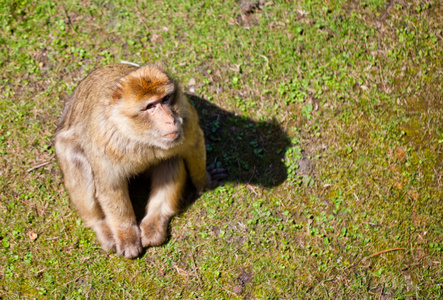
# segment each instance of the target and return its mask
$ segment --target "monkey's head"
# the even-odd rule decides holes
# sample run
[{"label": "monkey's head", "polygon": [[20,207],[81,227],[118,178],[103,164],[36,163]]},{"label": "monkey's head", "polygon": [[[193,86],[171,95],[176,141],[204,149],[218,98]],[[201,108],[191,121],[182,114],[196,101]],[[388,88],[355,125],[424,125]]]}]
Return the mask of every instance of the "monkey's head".
[{"label": "monkey's head", "polygon": [[119,122],[118,126],[125,131],[125,133],[145,144],[163,149],[169,149],[179,144],[183,141],[184,135],[183,124],[187,116],[187,109],[185,97],[179,89],[178,84],[163,70],[159,66],[150,65],[139,68],[120,79],[112,93],[111,99],[116,106],[114,113],[120,115],[118,118]]}]

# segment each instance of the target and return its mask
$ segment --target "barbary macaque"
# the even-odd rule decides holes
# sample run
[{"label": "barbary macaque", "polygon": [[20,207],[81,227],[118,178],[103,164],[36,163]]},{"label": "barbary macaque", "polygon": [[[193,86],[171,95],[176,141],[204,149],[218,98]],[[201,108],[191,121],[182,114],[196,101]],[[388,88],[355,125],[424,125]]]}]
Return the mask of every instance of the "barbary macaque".
[{"label": "barbary macaque", "polygon": [[[216,180],[226,176],[223,171],[215,170],[213,178],[206,168],[206,150],[203,132],[199,126],[197,113],[174,80],[160,67],[155,65],[137,66],[126,64],[116,64],[102,67],[94,71],[79,83],[65,105],[54,139],[57,160],[63,173],[65,186],[78,213],[87,226],[93,229],[102,248],[107,251],[114,250],[120,255],[130,258],[138,257],[144,247],[161,245],[167,239],[167,229],[171,218],[180,210],[180,200],[188,174],[198,193],[216,185]],[[128,180],[141,174],[150,180],[150,192],[145,215],[138,225],[128,192]]]}]

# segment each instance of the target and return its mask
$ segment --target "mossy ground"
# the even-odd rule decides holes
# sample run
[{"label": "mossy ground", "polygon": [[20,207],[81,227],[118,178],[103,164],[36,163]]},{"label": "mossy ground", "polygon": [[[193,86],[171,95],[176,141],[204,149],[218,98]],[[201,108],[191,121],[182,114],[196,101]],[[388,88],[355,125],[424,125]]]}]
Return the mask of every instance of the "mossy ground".
[{"label": "mossy ground", "polygon": [[[227,298],[262,299],[326,298],[435,299],[443,295],[443,190],[443,6],[439,0],[285,1],[261,1],[248,3],[237,1],[20,1],[8,0],[0,3],[0,88],[0,221],[0,298],[66,298],[117,299],[178,298],[223,299]],[[140,259],[128,260],[102,251],[90,230],[85,228],[70,205],[54,155],[51,141],[64,101],[79,81],[92,69],[121,60],[138,63],[163,62],[185,90],[199,111],[206,135],[209,161],[226,167],[231,173],[224,186],[204,194],[172,221],[170,240],[161,247],[149,249]]]}]

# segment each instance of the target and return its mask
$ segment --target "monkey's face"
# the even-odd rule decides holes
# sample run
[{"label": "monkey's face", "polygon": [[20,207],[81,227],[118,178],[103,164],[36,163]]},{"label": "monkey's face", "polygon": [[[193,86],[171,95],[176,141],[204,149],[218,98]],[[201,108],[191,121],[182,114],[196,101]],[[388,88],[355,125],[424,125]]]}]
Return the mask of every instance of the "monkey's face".
[{"label": "monkey's face", "polygon": [[153,66],[141,68],[123,78],[113,92],[112,97],[119,108],[115,111],[122,113],[126,121],[122,120],[118,126],[127,134],[141,142],[149,145],[163,149],[168,149],[183,142],[184,135],[183,128],[185,104],[182,98],[183,96],[175,82],[162,70]]},{"label": "monkey's face", "polygon": [[170,148],[182,142],[183,138],[183,118],[179,117],[177,102],[176,93],[170,94],[153,96],[142,102],[143,105],[139,116],[140,122],[145,128],[145,133],[149,135],[149,140],[155,145],[161,148],[166,149]]},{"label": "monkey's face", "polygon": [[169,149],[181,143],[184,137],[183,126],[183,119],[180,115],[179,103],[176,103],[181,99],[177,99],[175,93],[163,95],[151,95],[136,101],[128,101],[131,99],[125,99],[120,105],[120,111],[123,113],[125,121],[119,118],[122,122],[119,125],[120,129],[133,138],[145,144],[163,149]]}]

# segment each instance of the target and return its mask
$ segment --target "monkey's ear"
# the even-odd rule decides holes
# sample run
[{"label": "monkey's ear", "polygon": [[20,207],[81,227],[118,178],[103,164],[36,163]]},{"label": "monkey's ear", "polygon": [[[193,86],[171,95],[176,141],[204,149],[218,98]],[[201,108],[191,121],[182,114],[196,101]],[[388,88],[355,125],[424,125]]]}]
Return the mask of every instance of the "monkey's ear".
[{"label": "monkey's ear", "polygon": [[120,84],[117,84],[113,91],[111,95],[111,99],[115,102],[116,102],[122,98],[123,94],[123,88]]}]

